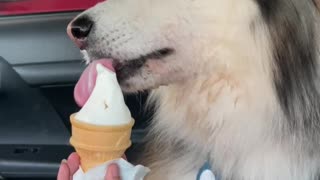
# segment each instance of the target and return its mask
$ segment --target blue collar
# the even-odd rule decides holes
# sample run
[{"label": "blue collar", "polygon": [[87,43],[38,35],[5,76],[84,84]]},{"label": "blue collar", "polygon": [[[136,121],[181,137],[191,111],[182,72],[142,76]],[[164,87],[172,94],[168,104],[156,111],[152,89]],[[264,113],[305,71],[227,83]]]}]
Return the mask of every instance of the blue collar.
[{"label": "blue collar", "polygon": [[199,170],[197,175],[196,180],[218,180],[218,179],[214,174],[212,170],[212,167],[210,163],[209,162],[208,160]]}]

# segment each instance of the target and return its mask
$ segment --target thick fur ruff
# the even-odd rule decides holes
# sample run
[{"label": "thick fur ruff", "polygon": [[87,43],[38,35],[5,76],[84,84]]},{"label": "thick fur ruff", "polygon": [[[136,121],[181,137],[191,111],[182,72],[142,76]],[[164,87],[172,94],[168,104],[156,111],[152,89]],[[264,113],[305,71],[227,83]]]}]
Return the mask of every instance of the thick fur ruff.
[{"label": "thick fur ruff", "polygon": [[[160,48],[169,47],[175,52],[160,60],[146,60],[145,64],[133,71],[129,70],[130,76],[119,81],[124,91],[133,92],[154,88],[148,103],[155,105],[156,111],[150,130],[144,164],[153,169],[147,179],[154,180],[195,180],[196,174],[201,165],[209,159],[216,173],[223,180],[317,180],[320,176],[320,123],[319,64],[318,12],[315,3],[310,0],[204,0],[200,1],[182,0],[164,0],[160,1],[146,0],[137,1],[123,0],[111,0],[100,4],[83,13],[95,21],[94,31],[89,39],[88,54],[93,59],[102,55],[114,58],[123,63]],[[106,35],[118,37],[114,30],[124,33],[115,42],[106,40]]]}]

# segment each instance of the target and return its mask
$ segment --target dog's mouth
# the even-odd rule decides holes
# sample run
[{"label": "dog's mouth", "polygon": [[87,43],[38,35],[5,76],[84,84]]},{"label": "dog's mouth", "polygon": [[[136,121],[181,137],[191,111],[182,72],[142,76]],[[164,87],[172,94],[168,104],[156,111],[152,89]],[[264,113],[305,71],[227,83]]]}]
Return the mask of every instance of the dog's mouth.
[{"label": "dog's mouth", "polygon": [[83,106],[90,96],[90,95],[94,88],[97,76],[96,65],[101,64],[102,65],[111,71],[115,72],[120,85],[128,78],[135,75],[144,64],[149,60],[159,60],[167,56],[168,56],[174,52],[174,50],[169,48],[165,48],[158,50],[135,59],[121,61],[115,58],[109,58],[111,57],[103,58],[98,58],[92,62],[90,59],[87,51],[81,51],[85,57],[86,61],[90,63],[85,69],[75,87],[74,96],[76,101],[79,106]]},{"label": "dog's mouth", "polygon": [[95,58],[98,60],[99,59],[109,59],[112,61],[112,65],[116,73],[119,83],[120,83],[124,80],[129,78],[130,76],[134,76],[139,70],[139,69],[143,67],[148,60],[159,60],[163,59],[168,56],[169,56],[174,53],[174,49],[170,48],[163,48],[161,49],[160,49],[144,55],[140,55],[138,58],[128,59],[124,60],[108,56],[99,58]]},{"label": "dog's mouth", "polygon": [[154,51],[145,55],[141,55],[140,57],[132,59],[127,60],[123,60],[121,61],[117,59],[113,59],[113,66],[115,70],[119,81],[126,79],[130,76],[133,76],[147,61],[148,60],[160,60],[172,54],[173,54],[174,50],[170,48],[165,48]]}]

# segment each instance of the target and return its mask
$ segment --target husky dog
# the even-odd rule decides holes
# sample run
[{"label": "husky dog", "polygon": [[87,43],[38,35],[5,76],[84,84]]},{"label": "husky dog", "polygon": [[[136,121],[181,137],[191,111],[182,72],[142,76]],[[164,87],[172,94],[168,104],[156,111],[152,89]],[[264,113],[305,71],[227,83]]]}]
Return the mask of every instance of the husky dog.
[{"label": "husky dog", "polygon": [[198,171],[204,162],[209,161],[215,174],[223,180],[320,180],[320,115],[319,46],[319,13],[315,1],[307,0],[107,0],[82,13],[70,24],[73,38],[81,48],[87,52],[87,61],[105,58],[113,59],[113,65],[116,71],[118,80],[124,92],[133,93],[146,90],[153,90],[148,101],[156,105],[156,113],[150,128],[149,141],[144,161],[152,170],[147,179],[156,180],[195,180]]}]

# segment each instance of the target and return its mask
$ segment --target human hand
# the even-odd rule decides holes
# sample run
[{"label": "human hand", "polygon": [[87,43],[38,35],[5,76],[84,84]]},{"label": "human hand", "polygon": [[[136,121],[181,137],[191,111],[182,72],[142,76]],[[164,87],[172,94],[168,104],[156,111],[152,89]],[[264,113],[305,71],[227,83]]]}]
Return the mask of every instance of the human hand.
[{"label": "human hand", "polygon": [[[77,153],[72,153],[68,158],[68,160],[63,160],[61,163],[58,174],[57,180],[72,180],[74,175],[78,169],[80,164],[80,158]],[[119,168],[116,164],[110,164],[106,173],[105,180],[121,180]]]}]

